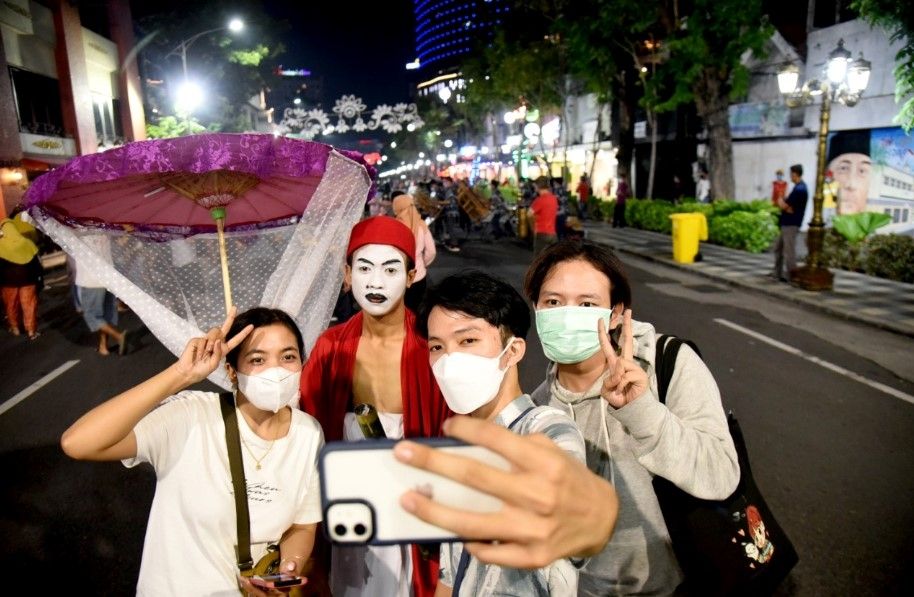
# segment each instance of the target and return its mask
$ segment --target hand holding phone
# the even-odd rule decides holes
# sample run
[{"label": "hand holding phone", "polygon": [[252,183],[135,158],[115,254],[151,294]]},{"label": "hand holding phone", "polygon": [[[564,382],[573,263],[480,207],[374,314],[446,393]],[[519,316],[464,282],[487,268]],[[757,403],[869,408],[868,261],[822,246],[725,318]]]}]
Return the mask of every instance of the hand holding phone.
[{"label": "hand holding phone", "polygon": [[[445,476],[411,467],[396,460],[392,452],[396,442],[389,440],[368,440],[356,442],[330,442],[322,449],[319,462],[324,529],[332,542],[345,545],[361,544],[384,545],[408,543],[455,541],[460,537],[454,532],[423,521],[404,510],[400,502],[401,496],[408,491],[417,491],[441,504],[480,513],[498,512],[502,507],[501,500]],[[502,471],[509,470],[508,460],[486,448],[448,439],[423,439],[415,441],[453,455],[460,455]]]}]

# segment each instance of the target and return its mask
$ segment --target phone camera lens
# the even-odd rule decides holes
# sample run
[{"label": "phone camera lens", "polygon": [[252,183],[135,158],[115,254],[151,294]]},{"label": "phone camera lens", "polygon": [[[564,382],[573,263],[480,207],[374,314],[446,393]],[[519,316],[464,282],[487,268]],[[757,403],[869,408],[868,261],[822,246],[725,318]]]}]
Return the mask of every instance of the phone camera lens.
[{"label": "phone camera lens", "polygon": [[334,531],[337,536],[341,536],[341,537],[346,535],[348,530],[346,526],[342,524],[338,524],[334,526]]},{"label": "phone camera lens", "polygon": [[354,533],[359,536],[364,535],[367,531],[367,530],[366,526],[360,523],[359,523],[354,526]]}]

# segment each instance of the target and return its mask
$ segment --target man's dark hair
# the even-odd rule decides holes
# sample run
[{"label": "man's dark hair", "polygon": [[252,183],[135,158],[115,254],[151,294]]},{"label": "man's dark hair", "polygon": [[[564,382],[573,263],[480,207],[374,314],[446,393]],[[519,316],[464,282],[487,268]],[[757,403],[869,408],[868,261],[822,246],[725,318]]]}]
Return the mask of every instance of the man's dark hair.
[{"label": "man's dark hair", "polygon": [[525,276],[524,289],[526,296],[532,303],[536,304],[544,281],[555,266],[566,261],[579,260],[586,261],[609,278],[610,284],[610,300],[612,306],[622,303],[626,309],[631,306],[631,288],[621,262],[611,250],[601,245],[585,240],[570,239],[557,242],[543,250],[530,266]]},{"label": "man's dark hair", "polygon": [[468,270],[447,277],[437,284],[429,288],[418,312],[416,325],[418,333],[423,337],[428,338],[428,318],[433,308],[438,307],[451,311],[463,313],[471,317],[484,319],[489,324],[499,328],[503,342],[512,336],[525,339],[530,327],[531,321],[529,307],[520,294],[510,285],[504,281],[477,270]]},{"label": "man's dark hair", "polygon": [[390,199],[392,200],[401,195],[405,195],[408,193],[407,192],[401,189],[402,190],[397,190],[393,191],[390,195]]},{"label": "man's dark hair", "polygon": [[541,176],[535,179],[534,184],[537,189],[546,189],[550,188],[550,183],[548,178],[544,176]]},{"label": "man's dark hair", "polygon": [[790,170],[792,173],[796,173],[797,175],[802,177],[803,173],[803,168],[801,164],[795,164],[790,166]]},{"label": "man's dark hair", "polygon": [[[247,326],[253,324],[255,330],[259,328],[276,324],[284,326],[290,330],[295,337],[300,357],[304,362],[304,344],[302,335],[295,321],[285,312],[281,310],[263,307],[255,307],[236,316],[226,338],[231,339]],[[242,343],[227,353],[225,357],[227,363],[236,369]]]}]

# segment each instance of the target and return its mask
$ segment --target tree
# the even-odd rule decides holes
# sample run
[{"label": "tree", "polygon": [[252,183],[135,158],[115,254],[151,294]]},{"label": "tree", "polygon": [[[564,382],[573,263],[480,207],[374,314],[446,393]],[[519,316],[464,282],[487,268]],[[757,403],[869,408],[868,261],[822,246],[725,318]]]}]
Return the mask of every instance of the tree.
[{"label": "tree", "polygon": [[[516,14],[514,18],[526,23],[526,27],[511,27],[499,32],[489,45],[485,47],[475,60],[463,64],[465,77],[474,79],[467,89],[468,106],[471,111],[474,106],[483,110],[482,114],[490,119],[524,104],[528,110],[538,110],[543,121],[547,115],[555,114],[559,119],[560,139],[567,123],[566,107],[568,98],[574,90],[567,77],[567,53],[560,37],[542,33],[547,29],[524,19]],[[548,168],[552,168],[541,135],[538,140]]]},{"label": "tree", "polygon": [[556,29],[564,38],[568,48],[570,73],[584,82],[587,90],[596,94],[599,104],[611,103],[612,128],[612,141],[618,151],[616,156],[621,169],[627,172],[632,162],[634,151],[634,124],[636,108],[643,95],[637,56],[652,28],[657,28],[660,12],[660,3],[637,0],[563,0],[558,7],[563,16],[555,21]]},{"label": "tree", "polygon": [[146,129],[147,137],[151,139],[170,138],[199,133],[205,131],[205,127],[201,125],[195,120],[189,118],[185,119],[179,119],[174,116],[169,115],[158,119],[158,123],[146,123]]},{"label": "tree", "polygon": [[708,138],[710,179],[714,199],[733,198],[735,191],[729,112],[730,102],[746,93],[750,73],[741,61],[747,52],[762,56],[765,42],[770,38],[773,29],[762,14],[762,0],[694,0],[688,14],[680,14],[677,0],[665,3],[661,18],[666,27],[666,37],[661,40],[664,58],[648,81],[649,102],[659,111],[671,110],[682,104],[693,102],[706,127]]},{"label": "tree", "polygon": [[[271,73],[267,63],[285,50],[274,38],[286,27],[285,23],[269,19],[254,2],[235,2],[232,8],[245,16],[245,29],[237,35],[219,29],[197,38],[187,50],[188,71],[191,76],[205,79],[207,104],[194,114],[208,130],[240,131],[244,129],[244,107],[250,98],[268,86]],[[175,87],[183,77],[180,53],[175,51],[183,41],[226,23],[231,15],[220,3],[210,2],[190,3],[186,8],[176,12],[152,14],[138,20],[139,60],[144,76],[147,105],[155,110],[146,110],[153,116],[150,120],[154,126],[156,119],[175,114],[172,95]],[[164,130],[174,132],[167,124]]]},{"label": "tree", "polygon": [[895,120],[909,133],[914,126],[914,10],[908,0],[853,0],[851,6],[870,24],[883,27],[891,32],[891,42],[902,41],[904,44],[895,57],[896,65],[894,71],[896,86],[896,103],[903,103]]}]

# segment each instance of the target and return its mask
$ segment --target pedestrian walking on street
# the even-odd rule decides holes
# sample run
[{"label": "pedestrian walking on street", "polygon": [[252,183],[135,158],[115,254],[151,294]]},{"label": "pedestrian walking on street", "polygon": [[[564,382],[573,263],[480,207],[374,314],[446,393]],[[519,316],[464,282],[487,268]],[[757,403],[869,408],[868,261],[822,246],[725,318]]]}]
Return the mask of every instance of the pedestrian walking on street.
[{"label": "pedestrian walking on street", "polygon": [[587,207],[592,191],[589,179],[587,174],[584,174],[580,177],[580,181],[576,189],[578,197],[578,217],[582,220],[586,220],[586,215]]},{"label": "pedestrian walking on street", "polygon": [[13,221],[7,218],[0,223],[0,285],[8,329],[13,336],[21,335],[20,319],[27,335],[32,340],[37,339],[39,335],[37,328],[38,292],[42,284],[43,270],[39,259],[37,246],[20,232]]},{"label": "pedestrian walking on street", "polygon": [[558,199],[550,190],[549,180],[544,176],[540,176],[535,182],[537,194],[529,209],[530,215],[534,220],[534,252],[535,256],[548,246],[556,242],[557,238],[556,231],[556,219],[558,211]]},{"label": "pedestrian walking on street", "polygon": [[781,210],[779,218],[780,234],[775,247],[775,257],[774,270],[770,276],[780,281],[788,282],[790,274],[797,267],[796,258],[796,239],[803,220],[808,199],[808,191],[805,183],[802,179],[803,169],[801,164],[795,164],[790,167],[790,178],[794,186],[787,198],[778,200],[778,205]]},{"label": "pedestrian walking on street", "polygon": [[[110,353],[108,343],[110,337],[118,343],[118,352],[121,356],[127,352],[127,331],[117,328],[118,320],[118,312],[116,304],[116,298],[93,273],[90,268],[76,262],[72,257],[68,255],[69,266],[74,272],[74,280],[79,304],[81,308],[83,318],[92,333],[98,333],[97,353],[107,357]],[[100,247],[104,248],[108,241],[107,237],[100,236],[95,238],[86,238],[85,241],[98,243]],[[100,253],[106,254],[107,250]]]},{"label": "pedestrian walking on street", "polygon": [[415,312],[425,295],[428,280],[427,269],[436,258],[436,250],[434,238],[417,210],[413,196],[402,193],[393,195],[393,211],[396,218],[410,228],[416,240],[415,261],[414,265],[416,272],[411,285],[406,290],[404,301],[407,307]]},{"label": "pedestrian walking on street", "polygon": [[625,211],[627,199],[630,197],[631,193],[627,180],[627,175],[623,172],[619,172],[619,181],[616,188],[616,201],[613,212],[612,227],[626,228],[626,224]]},{"label": "pedestrian walking on street", "polygon": [[696,199],[702,203],[711,203],[711,188],[707,170],[705,167],[701,167],[699,174],[699,178],[696,184]]}]

